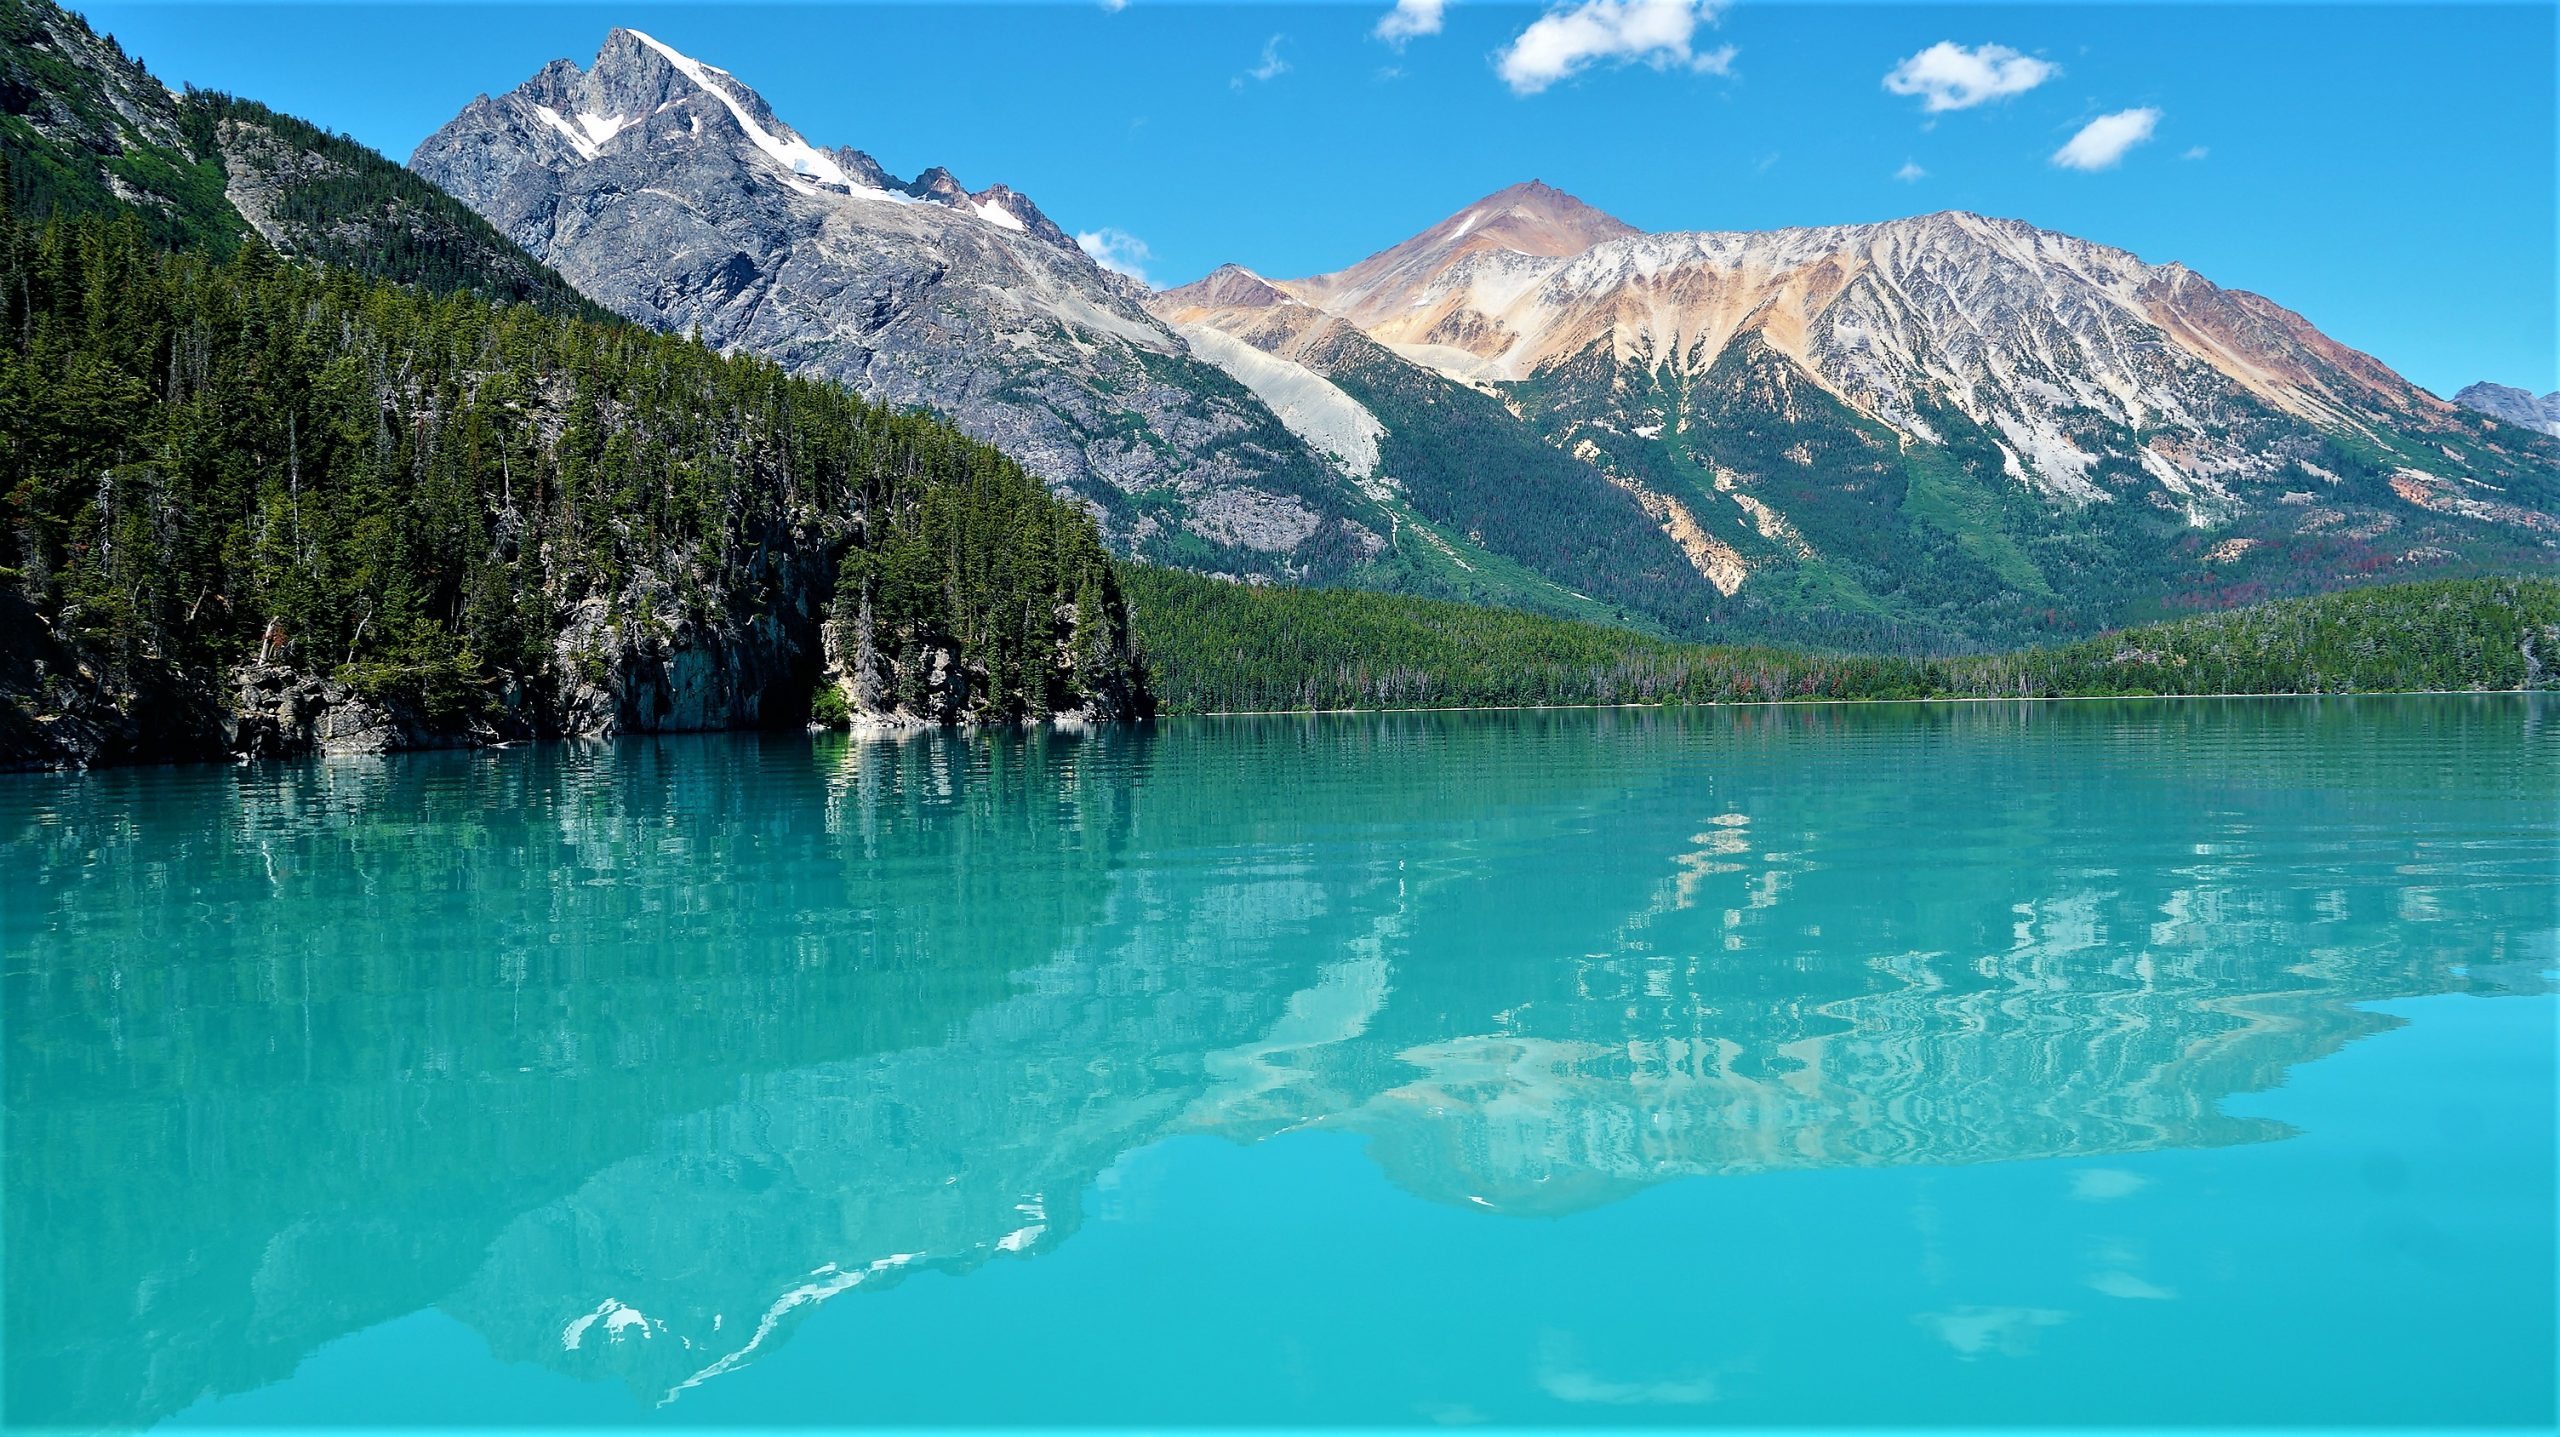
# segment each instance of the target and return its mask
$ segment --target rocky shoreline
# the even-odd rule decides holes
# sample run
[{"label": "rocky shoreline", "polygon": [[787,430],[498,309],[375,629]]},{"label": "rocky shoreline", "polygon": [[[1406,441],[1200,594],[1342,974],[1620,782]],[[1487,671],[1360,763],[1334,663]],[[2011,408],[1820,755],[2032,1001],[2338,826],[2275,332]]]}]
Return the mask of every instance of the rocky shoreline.
[{"label": "rocky shoreline", "polygon": [[[822,549],[772,566],[774,600],[753,613],[724,607],[707,616],[682,611],[671,588],[645,573],[611,599],[591,597],[568,606],[541,674],[479,674],[472,702],[437,715],[416,692],[298,666],[290,653],[253,659],[208,676],[189,674],[147,657],[121,663],[65,642],[22,600],[0,594],[0,772],[393,753],[638,734],[836,728],[879,737],[982,725],[968,714],[969,696],[982,680],[946,648],[927,652],[918,708],[879,702],[880,684],[854,682],[854,648],[829,613],[832,567]],[[1145,694],[1114,686],[1079,708],[1026,720],[1078,731],[1147,715]],[[811,723],[813,697],[830,688],[844,703],[834,722]]]}]

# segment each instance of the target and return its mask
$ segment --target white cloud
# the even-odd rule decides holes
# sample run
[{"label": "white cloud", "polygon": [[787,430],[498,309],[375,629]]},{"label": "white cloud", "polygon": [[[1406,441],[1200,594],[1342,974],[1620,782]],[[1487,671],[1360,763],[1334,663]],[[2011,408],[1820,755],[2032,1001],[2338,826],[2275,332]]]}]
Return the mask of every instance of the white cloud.
[{"label": "white cloud", "polygon": [[1987,1355],[2022,1357],[2034,1352],[2036,1332],[2065,1323],[2071,1314],[2060,1310],[2010,1306],[1999,1307],[1963,1306],[1944,1313],[1915,1314],[1915,1321],[1945,1342],[1962,1360],[1971,1361]]},{"label": "white cloud", "polygon": [[1615,64],[1643,62],[1657,69],[1684,68],[1714,74],[1728,74],[1735,51],[1730,45],[1702,52],[1693,47],[1697,27],[1713,22],[1724,0],[1584,0],[1551,10],[1523,30],[1497,57],[1498,72],[1518,95],[1535,94],[1600,62]]},{"label": "white cloud", "polygon": [[1901,61],[1884,77],[1883,86],[1893,94],[1924,97],[1924,110],[1933,113],[1967,108],[2028,91],[2061,73],[2056,65],[1995,43],[1969,49],[1950,41],[1941,41]]},{"label": "white cloud", "polygon": [[1441,33],[1443,26],[1443,15],[1447,0],[1396,0],[1394,7],[1379,20],[1373,31],[1374,37],[1399,47],[1409,39]]},{"label": "white cloud", "polygon": [[2158,1286],[2132,1273],[2115,1271],[2095,1275],[2090,1278],[2089,1285],[2102,1294],[2120,1299],[2152,1301],[2172,1300],[2177,1296],[2174,1291]]},{"label": "white cloud", "polygon": [[1915,182],[1926,177],[1928,172],[1914,161],[1906,161],[1894,174],[1893,178],[1906,183]]},{"label": "white cloud", "polygon": [[1258,64],[1230,80],[1231,88],[1242,91],[1248,79],[1258,83],[1267,82],[1289,71],[1291,67],[1279,51],[1287,37],[1282,34],[1274,34],[1264,43]]},{"label": "white cloud", "polygon": [[2163,113],[2156,108],[2144,107],[2103,115],[2089,122],[2050,157],[2053,165],[2090,172],[2116,166],[2130,149],[2151,139]]},{"label": "white cloud", "polygon": [[1701,1405],[1717,1401],[1720,1394],[1716,1382],[1707,1378],[1678,1378],[1640,1382],[1615,1382],[1579,1371],[1550,1371],[1541,1374],[1540,1384],[1549,1395],[1569,1403],[1620,1406],[1660,1406]]},{"label": "white cloud", "polygon": [[2200,145],[2191,147],[2182,154],[2181,158],[2190,161],[2202,160],[2208,157],[2209,149],[2205,146]]},{"label": "white cloud", "polygon": [[1117,13],[1127,7],[1129,0],[1099,0],[1100,8],[1109,13]]},{"label": "white cloud", "polygon": [[1133,278],[1143,284],[1151,283],[1142,266],[1153,257],[1149,246],[1140,238],[1126,231],[1107,226],[1100,229],[1076,234],[1076,242],[1101,268]]},{"label": "white cloud", "polygon": [[2127,1170],[2107,1168],[2083,1169],[2073,1174],[2071,1196],[2082,1201],[2112,1201],[2132,1196],[2149,1185],[2149,1180],[2141,1175]]}]

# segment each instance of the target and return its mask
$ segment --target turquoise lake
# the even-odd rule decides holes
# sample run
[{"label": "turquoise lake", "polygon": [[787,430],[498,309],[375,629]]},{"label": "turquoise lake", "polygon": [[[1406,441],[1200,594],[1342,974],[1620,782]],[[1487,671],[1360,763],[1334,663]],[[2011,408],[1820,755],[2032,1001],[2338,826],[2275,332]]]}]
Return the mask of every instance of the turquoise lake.
[{"label": "turquoise lake", "polygon": [[1407,715],[1183,721],[1090,736],[710,736],[334,762],[0,777],[0,954],[5,961],[5,1401],[13,1428],[428,1426],[2525,1425],[2555,1422],[2555,970],[2560,968],[2560,701],[2493,696]]}]

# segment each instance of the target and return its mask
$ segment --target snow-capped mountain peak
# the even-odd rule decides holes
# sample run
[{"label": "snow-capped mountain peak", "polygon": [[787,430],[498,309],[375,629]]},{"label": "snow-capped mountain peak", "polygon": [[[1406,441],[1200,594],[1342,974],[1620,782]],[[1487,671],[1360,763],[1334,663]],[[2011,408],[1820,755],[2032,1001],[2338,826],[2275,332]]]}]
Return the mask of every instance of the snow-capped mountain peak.
[{"label": "snow-capped mountain peak", "polygon": [[791,175],[804,181],[848,190],[873,188],[847,173],[831,156],[808,143],[774,116],[761,98],[729,76],[673,49],[646,33],[633,29],[617,29],[608,36],[608,46],[625,37],[651,50],[704,93],[720,102],[755,148]]},{"label": "snow-capped mountain peak", "polygon": [[[555,266],[587,295],[629,317],[849,384],[875,400],[933,408],[1103,514],[1123,547],[1223,553],[1230,570],[1292,575],[1311,551],[1337,567],[1356,562],[1380,543],[1324,492],[1333,463],[1293,441],[1284,421],[1195,356],[1187,340],[1145,310],[1143,288],[1102,268],[1026,196],[1003,184],[972,190],[940,166],[903,181],[859,149],[823,146],[794,129],[747,83],[638,30],[614,29],[588,68],[556,60],[505,96],[480,98],[418,148],[411,165]],[[1178,480],[1182,497],[1135,510],[1121,492],[1167,493]]]}]

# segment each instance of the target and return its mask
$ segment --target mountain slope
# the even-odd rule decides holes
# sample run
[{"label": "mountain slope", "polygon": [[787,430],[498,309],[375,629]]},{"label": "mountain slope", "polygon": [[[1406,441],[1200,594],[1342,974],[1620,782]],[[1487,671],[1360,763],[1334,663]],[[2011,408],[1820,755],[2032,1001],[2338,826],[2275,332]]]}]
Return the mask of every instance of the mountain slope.
[{"label": "mountain slope", "polygon": [[0,155],[7,161],[10,205],[19,215],[37,219],[57,214],[134,214],[160,243],[229,247],[247,230],[224,196],[224,178],[218,160],[198,152],[181,115],[182,99],[163,87],[110,40],[95,35],[82,20],[46,0],[0,0]]},{"label": "mountain slope", "polygon": [[1011,455],[1095,512],[1117,546],[1149,558],[1222,572],[1298,577],[1342,574],[1387,552],[1379,511],[1252,394],[1146,312],[1141,287],[1101,269],[1025,198],[1001,186],[972,193],[939,169],[903,184],[858,150],[822,149],[802,138],[738,79],[632,30],[613,30],[588,70],[557,60],[506,96],[479,98],[420,146],[410,163],[617,313],[842,383],[879,402],[928,407]]},{"label": "mountain slope", "polygon": [[2560,436],[2560,390],[2538,397],[2525,389],[2483,382],[2467,386],[2453,396],[2457,404],[2515,425],[2547,435]]},{"label": "mountain slope", "polygon": [[210,92],[173,93],[78,17],[44,0],[0,0],[0,149],[11,211],[28,221],[75,215],[132,216],[160,245],[226,254],[254,235],[280,252],[443,293],[471,293],[494,302],[531,302],[552,312],[601,315],[556,274],[503,238],[465,206],[364,146],[248,101]]},{"label": "mountain slope", "polygon": [[1227,265],[1199,282],[1158,293],[1149,306],[1209,357],[1254,384],[1284,420],[1333,453],[1356,447],[1355,469],[1387,502],[1408,512],[1412,526],[1470,577],[1484,567],[1460,546],[1509,562],[1547,585],[1493,583],[1471,593],[1464,583],[1442,586],[1443,595],[1676,632],[1694,632],[1707,622],[1711,591],[1694,583],[1693,562],[1638,495],[1541,438],[1492,396],[1402,359],[1343,319],[1290,296],[1247,270]]},{"label": "mountain slope", "polygon": [[[2560,445],[2437,399],[2270,302],[2110,248],[2013,222],[1951,212],[1871,225],[1749,233],[1642,234],[1535,183],[1493,194],[1406,242],[1332,275],[1256,284],[1365,335],[1399,360],[1495,398],[1523,428],[1630,494],[1691,562],[1676,578],[1722,631],[1904,647],[2014,642],[2396,575],[2537,569],[2560,555]],[[1267,339],[1272,309],[1174,293],[1187,323]]]}]

